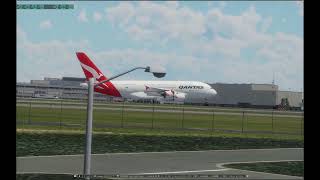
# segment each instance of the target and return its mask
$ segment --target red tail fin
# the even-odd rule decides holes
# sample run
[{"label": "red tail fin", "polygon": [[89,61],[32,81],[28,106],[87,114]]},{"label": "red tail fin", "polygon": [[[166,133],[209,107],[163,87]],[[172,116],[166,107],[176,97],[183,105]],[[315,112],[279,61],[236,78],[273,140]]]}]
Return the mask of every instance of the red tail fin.
[{"label": "red tail fin", "polygon": [[90,78],[94,77],[97,81],[101,81],[107,79],[102,73],[95,65],[85,53],[81,52],[77,52],[76,54],[80,62],[80,64],[82,68],[87,80]]},{"label": "red tail fin", "polygon": [[[108,79],[103,74],[95,65],[85,53],[81,52],[77,52],[76,54],[80,62],[80,64],[82,68],[87,80],[90,78],[94,77],[96,81],[100,82]],[[120,93],[119,92],[110,81],[109,82],[103,83],[94,88],[96,92],[99,92],[103,94],[119,97],[121,97]]]}]

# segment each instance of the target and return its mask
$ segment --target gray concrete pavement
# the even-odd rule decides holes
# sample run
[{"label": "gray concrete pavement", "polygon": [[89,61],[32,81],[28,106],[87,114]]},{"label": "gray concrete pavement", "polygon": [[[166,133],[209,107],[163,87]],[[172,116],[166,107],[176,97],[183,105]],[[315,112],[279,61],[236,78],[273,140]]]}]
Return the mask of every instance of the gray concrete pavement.
[{"label": "gray concrete pavement", "polygon": [[[116,153],[98,154],[92,155],[92,174],[116,174],[125,175],[132,174],[139,175],[162,174],[175,174],[179,175],[188,174],[209,174],[213,175],[230,174],[236,174],[247,175],[246,179],[264,179],[268,178],[285,179],[303,179],[298,177],[265,173],[231,169],[223,166],[226,163],[274,161],[303,160],[303,148],[282,148],[280,149],[261,149],[239,150],[223,150],[201,151],[162,152],[130,153]],[[58,156],[45,156],[23,157],[17,157],[17,173],[29,173],[33,172],[52,173],[59,173],[82,174],[83,166],[83,155],[62,155]]]}]

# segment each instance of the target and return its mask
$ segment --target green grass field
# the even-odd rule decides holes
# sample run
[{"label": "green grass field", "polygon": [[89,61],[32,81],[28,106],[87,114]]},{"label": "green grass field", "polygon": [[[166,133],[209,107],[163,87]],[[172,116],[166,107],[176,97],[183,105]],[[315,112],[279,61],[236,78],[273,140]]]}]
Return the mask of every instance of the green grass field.
[{"label": "green grass field", "polygon": [[[145,107],[142,109],[149,109],[151,112],[143,112],[131,111],[127,108],[115,110],[108,110],[94,109],[94,128],[122,127],[126,128],[135,127],[149,129],[158,129],[156,128],[169,129],[200,130],[205,130],[209,133],[214,130],[216,133],[220,130],[228,131],[228,130],[239,133],[261,134],[265,133],[270,134],[280,134],[284,136],[292,134],[292,136],[303,136],[303,117],[285,117],[255,116],[248,116],[247,113],[243,117],[241,114],[237,115],[205,114],[197,114],[183,113],[183,111],[174,113],[156,112],[152,112],[152,111],[152,107]],[[86,109],[73,109],[63,106],[62,108],[42,107],[31,107],[33,108],[17,106],[16,111],[16,119],[19,128],[24,128],[29,126],[32,124],[47,123],[47,127],[51,123],[60,128],[60,124],[65,127],[83,129],[86,121]]]},{"label": "green grass field", "polygon": [[[110,133],[104,132],[97,132],[93,134],[92,147],[92,153],[139,152],[150,152],[173,151],[187,151],[210,150],[233,149],[246,149],[269,148],[303,148],[304,144],[303,140],[291,139],[253,138],[249,137],[231,137],[220,135],[214,135],[210,136],[190,134],[179,135],[175,134],[170,135],[160,134],[139,134],[114,132]],[[83,154],[85,139],[84,132],[78,131],[64,131],[58,130],[54,131],[42,130],[21,130],[19,129],[16,134],[16,156],[44,155]]]},{"label": "green grass field", "polygon": [[[122,107],[122,106],[140,109],[144,109],[146,106],[150,107],[154,106],[156,109],[166,110],[164,109],[187,110],[198,111],[202,111],[213,112],[211,111],[220,112],[242,112],[244,111],[249,113],[252,112],[260,114],[271,114],[272,110],[254,109],[250,108],[218,107],[202,106],[192,105],[184,104],[186,105],[176,104],[150,104],[126,102],[125,103],[117,102],[103,102],[99,101],[94,103],[95,108],[96,107]],[[82,100],[55,100],[37,99],[33,99],[23,100],[19,99],[18,101],[17,99],[17,104],[29,104],[31,101],[33,105],[34,104],[57,105],[59,106],[61,105],[74,105],[86,107],[86,101]],[[273,110],[273,114],[280,114],[285,115],[283,114],[291,115],[289,114],[299,115],[303,114],[303,112],[291,111],[279,111]]]},{"label": "green grass field", "polygon": [[16,174],[16,180],[75,180],[75,178],[73,178],[73,175],[63,174],[40,174],[32,173],[29,173],[25,174]]}]

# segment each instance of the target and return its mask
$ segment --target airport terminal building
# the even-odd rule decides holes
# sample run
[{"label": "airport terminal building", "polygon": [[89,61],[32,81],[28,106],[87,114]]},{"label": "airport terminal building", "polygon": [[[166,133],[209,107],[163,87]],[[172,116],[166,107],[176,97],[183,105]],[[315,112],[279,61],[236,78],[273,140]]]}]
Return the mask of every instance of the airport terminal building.
[{"label": "airport terminal building", "polygon": [[[283,99],[287,99],[291,108],[300,109],[302,105],[303,107],[302,92],[283,91],[279,91],[278,86],[273,84],[237,84],[215,83],[210,85],[218,92],[217,96],[212,99],[208,100],[208,105],[225,106],[250,107],[263,108],[273,108],[281,103]],[[29,83],[16,83],[16,97],[35,98],[52,98],[75,99],[87,99],[87,88],[79,86],[81,85],[79,84],[85,82],[85,78],[67,77],[60,78],[45,78],[42,80],[33,80]],[[110,101],[116,101],[120,98],[114,98],[97,93],[95,93],[94,96],[95,100]],[[189,104],[202,104],[205,102],[185,102]]]},{"label": "airport terminal building", "polygon": [[[87,88],[79,86],[81,85],[79,84],[85,82],[86,78],[66,77],[62,77],[61,79],[57,78],[44,78],[44,80],[33,80],[29,83],[16,83],[16,97],[33,98],[51,98],[74,99],[87,99]],[[111,97],[103,95],[99,93],[94,93],[95,100],[102,100],[111,101],[112,99]]]},{"label": "airport terminal building", "polygon": [[213,102],[212,103],[222,106],[229,106],[252,107],[256,107],[267,108],[274,107],[281,104],[282,99],[288,99],[290,107],[296,108],[300,108],[302,105],[302,92],[284,91],[280,91],[277,85],[271,84],[234,84],[216,83],[214,84],[210,84],[218,93]]}]

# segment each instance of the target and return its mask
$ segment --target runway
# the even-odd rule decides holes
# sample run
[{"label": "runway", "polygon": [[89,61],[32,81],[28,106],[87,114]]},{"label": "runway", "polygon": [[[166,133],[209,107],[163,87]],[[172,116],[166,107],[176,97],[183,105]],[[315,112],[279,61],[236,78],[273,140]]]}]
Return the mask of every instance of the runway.
[{"label": "runway", "polygon": [[[223,166],[225,164],[243,162],[279,161],[284,161],[303,160],[303,148],[280,148],[278,149],[253,149],[231,150],[190,151],[162,152],[123,153],[116,153],[98,154],[92,155],[92,174],[96,174],[100,175],[104,174],[135,175],[149,175],[160,174],[167,175],[171,174],[176,175],[197,174],[226,175],[243,175],[247,177],[241,179],[263,179],[267,178],[284,179],[304,179],[300,177],[290,176],[233,169],[227,168]],[[17,157],[17,173],[35,173],[82,174],[83,168],[83,155],[59,155],[55,156],[41,156]]]}]

